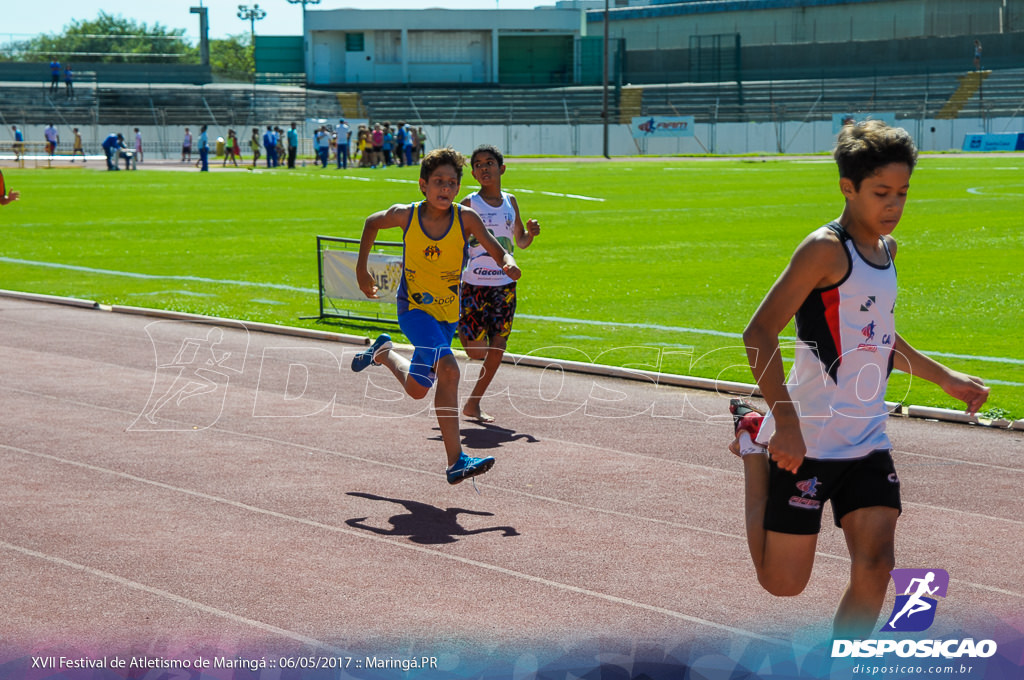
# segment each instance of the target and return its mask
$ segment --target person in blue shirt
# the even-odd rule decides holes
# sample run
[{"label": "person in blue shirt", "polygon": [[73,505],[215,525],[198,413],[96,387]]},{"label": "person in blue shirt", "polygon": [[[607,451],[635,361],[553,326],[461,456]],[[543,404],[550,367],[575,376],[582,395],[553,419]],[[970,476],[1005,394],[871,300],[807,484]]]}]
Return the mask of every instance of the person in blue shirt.
[{"label": "person in blue shirt", "polygon": [[266,151],[266,162],[268,168],[277,167],[278,163],[277,152],[277,136],[271,125],[268,125],[262,139],[264,147]]},{"label": "person in blue shirt", "polygon": [[13,125],[12,128],[15,142],[13,146],[13,149],[16,161],[20,160],[21,155],[24,151],[24,135],[21,129],[16,126],[18,125]]},{"label": "person in blue shirt", "polygon": [[206,125],[202,125],[200,129],[200,133],[198,141],[200,160],[200,168],[201,172],[205,172],[209,170],[208,164],[209,146],[207,127]]},{"label": "person in blue shirt", "polygon": [[299,139],[298,141],[297,122],[291,122],[291,128],[287,131],[288,151],[288,168],[294,169],[296,166],[296,161]]},{"label": "person in blue shirt", "polygon": [[112,133],[104,139],[101,145],[106,155],[107,167],[108,171],[119,169],[117,165],[118,159],[118,154],[121,148],[125,147],[123,136],[119,133]]},{"label": "person in blue shirt", "polygon": [[51,78],[50,94],[54,93],[58,89],[60,80],[61,65],[60,62],[55,59],[50,62]]}]

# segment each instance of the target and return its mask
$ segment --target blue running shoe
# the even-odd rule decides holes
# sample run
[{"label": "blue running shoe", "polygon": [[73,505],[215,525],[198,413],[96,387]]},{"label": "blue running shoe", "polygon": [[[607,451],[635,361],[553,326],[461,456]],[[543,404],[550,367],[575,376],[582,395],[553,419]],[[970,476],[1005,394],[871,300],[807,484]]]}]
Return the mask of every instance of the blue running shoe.
[{"label": "blue running shoe", "polygon": [[446,470],[447,480],[449,484],[457,484],[466,479],[480,475],[486,472],[494,465],[495,461],[494,457],[476,458],[468,456],[464,453],[460,453],[459,459],[451,467]]},{"label": "blue running shoe", "polygon": [[381,334],[370,347],[354,356],[351,365],[351,369],[355,372],[359,372],[372,365],[381,365],[374,359],[379,352],[390,350],[392,347],[391,337],[387,334]]}]

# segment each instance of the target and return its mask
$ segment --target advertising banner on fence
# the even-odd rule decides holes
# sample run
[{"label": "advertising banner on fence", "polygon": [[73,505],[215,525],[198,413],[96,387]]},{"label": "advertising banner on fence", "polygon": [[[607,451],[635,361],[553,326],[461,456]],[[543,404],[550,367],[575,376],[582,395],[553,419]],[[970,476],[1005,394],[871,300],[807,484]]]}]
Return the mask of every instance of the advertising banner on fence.
[{"label": "advertising banner on fence", "polygon": [[859,113],[833,113],[832,118],[833,134],[838,134],[844,125],[850,122],[861,122],[869,120],[879,120],[885,122],[888,126],[898,127],[895,113],[889,112],[861,112]]},{"label": "advertising banner on fence", "polygon": [[980,151],[984,152],[997,151],[1019,151],[1024,150],[1024,133],[996,133],[992,134],[974,133],[965,135],[963,146],[963,151]]},{"label": "advertising banner on fence", "polygon": [[665,137],[690,137],[694,136],[695,117],[691,116],[645,116],[632,118],[631,126],[632,136],[636,138]]},{"label": "advertising banner on fence", "polygon": [[[358,254],[353,251],[322,250],[323,281],[323,294],[329,298],[355,300],[369,300],[360,289],[356,277],[355,270]],[[398,255],[386,255],[378,253],[370,253],[368,261],[368,270],[378,286],[377,301],[394,303],[402,273],[402,257]]]}]

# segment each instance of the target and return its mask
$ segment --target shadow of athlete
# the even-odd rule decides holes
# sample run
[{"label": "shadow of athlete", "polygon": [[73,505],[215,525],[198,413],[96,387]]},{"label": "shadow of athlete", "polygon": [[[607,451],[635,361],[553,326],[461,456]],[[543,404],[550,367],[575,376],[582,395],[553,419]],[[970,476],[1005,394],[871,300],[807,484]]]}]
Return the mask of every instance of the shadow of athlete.
[{"label": "shadow of athlete", "polygon": [[421,544],[444,544],[458,541],[456,537],[498,531],[505,537],[518,536],[519,532],[511,526],[500,526],[471,530],[464,529],[458,522],[457,518],[459,514],[482,516],[493,516],[493,513],[455,508],[441,509],[428,504],[409,500],[393,499],[362,492],[348,492],[346,495],[398,504],[408,510],[408,514],[398,514],[388,518],[393,528],[385,529],[364,524],[367,517],[347,519],[345,523],[352,527],[387,536],[408,536],[410,541]]},{"label": "shadow of athlete", "polygon": [[525,433],[518,433],[514,430],[498,426],[491,423],[484,423],[480,422],[475,428],[463,429],[461,433],[463,447],[470,449],[487,449],[498,448],[504,444],[524,439],[527,443],[539,443],[538,439],[532,435]]}]

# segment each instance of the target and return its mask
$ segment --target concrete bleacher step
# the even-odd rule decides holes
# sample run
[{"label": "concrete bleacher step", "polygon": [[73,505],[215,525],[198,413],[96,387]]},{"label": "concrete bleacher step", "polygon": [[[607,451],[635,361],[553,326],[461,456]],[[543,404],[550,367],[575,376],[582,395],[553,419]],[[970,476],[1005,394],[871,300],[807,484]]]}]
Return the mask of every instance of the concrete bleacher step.
[{"label": "concrete bleacher step", "polygon": [[959,77],[959,86],[936,115],[937,119],[956,119],[967,103],[980,89],[984,80],[991,76],[991,71],[973,71]]}]

